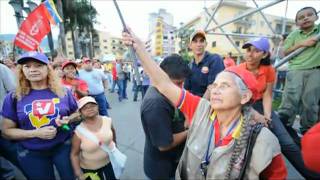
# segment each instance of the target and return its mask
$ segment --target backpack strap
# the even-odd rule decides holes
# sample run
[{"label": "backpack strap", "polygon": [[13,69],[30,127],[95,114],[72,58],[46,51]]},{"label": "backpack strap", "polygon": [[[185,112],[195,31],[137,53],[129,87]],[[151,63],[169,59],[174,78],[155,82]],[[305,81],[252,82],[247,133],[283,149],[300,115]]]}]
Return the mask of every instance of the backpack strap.
[{"label": "backpack strap", "polygon": [[77,131],[90,140],[94,143],[98,145],[102,150],[109,154],[113,151],[104,143],[101,144],[101,143],[95,135],[85,128],[81,125],[81,124],[76,127],[76,129]]},{"label": "backpack strap", "polygon": [[250,163],[253,149],[254,146],[257,138],[261,130],[264,126],[262,123],[258,123],[254,125],[250,131],[249,139],[248,140],[247,146],[244,157],[244,161],[240,170],[240,173],[238,178],[239,180],[243,180],[245,175],[246,169],[247,168],[249,163]]}]

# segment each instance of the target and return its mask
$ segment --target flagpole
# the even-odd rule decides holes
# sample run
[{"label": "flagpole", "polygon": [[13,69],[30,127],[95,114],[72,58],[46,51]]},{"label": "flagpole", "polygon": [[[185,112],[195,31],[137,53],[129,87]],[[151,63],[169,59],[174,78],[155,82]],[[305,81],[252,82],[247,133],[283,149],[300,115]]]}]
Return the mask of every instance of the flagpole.
[{"label": "flagpole", "polygon": [[[137,57],[134,49],[133,46],[129,46],[128,48],[129,54],[129,58],[133,61],[133,65],[135,73],[137,84],[137,85],[141,85],[142,83],[140,78],[140,74],[138,68],[138,66]],[[113,0],[115,6],[121,21],[123,27],[123,31],[129,33],[130,33],[127,28],[123,17],[119,7],[116,0]]]},{"label": "flagpole", "polygon": [[13,61],[16,62],[15,53],[16,46],[14,42],[13,44]]}]

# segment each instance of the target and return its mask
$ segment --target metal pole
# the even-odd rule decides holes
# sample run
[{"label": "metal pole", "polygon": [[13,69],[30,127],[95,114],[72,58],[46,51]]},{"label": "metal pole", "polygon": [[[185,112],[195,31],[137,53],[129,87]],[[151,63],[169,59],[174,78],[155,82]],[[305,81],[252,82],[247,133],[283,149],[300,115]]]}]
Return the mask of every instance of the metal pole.
[{"label": "metal pole", "polygon": [[241,15],[239,15],[239,16],[225,22],[209,30],[207,30],[207,32],[212,31],[218,28],[226,25],[241,19],[246,16],[250,15],[257,12],[258,11],[260,11],[266,8],[281,2],[285,0],[277,0],[273,2],[260,7],[256,9],[249,10],[249,11],[244,13]]},{"label": "metal pole", "polygon": [[[232,38],[228,35],[226,35],[226,37],[229,41],[234,47],[240,55],[241,54],[242,54],[239,48],[234,42]],[[211,19],[217,26],[218,24],[218,23],[213,16]],[[219,30],[223,33],[225,33],[224,29],[221,27],[219,27]],[[208,8],[205,8],[205,12],[210,16],[210,14],[207,9]]]},{"label": "metal pole", "polygon": [[[220,0],[218,4],[214,10],[209,20],[204,29],[204,31],[206,31],[208,27],[209,26],[211,21],[213,21],[211,20],[215,18],[214,17],[219,8],[223,2],[223,0]],[[207,10],[207,8],[204,9]]]},{"label": "metal pole", "polygon": [[[271,30],[273,34],[276,34],[275,30],[272,28],[271,24],[270,24],[262,11],[259,11],[260,15],[261,15],[268,26],[270,30]],[[252,0],[257,8],[259,8],[259,7],[255,0]]]},{"label": "metal pole", "polygon": [[[133,64],[136,78],[137,84],[140,85],[142,84],[140,77],[140,75],[137,64],[138,64],[137,59],[137,58],[134,48],[131,46],[129,46],[128,51],[129,51],[129,55],[130,59],[134,62]],[[119,7],[116,0],[113,0],[114,4],[116,8],[122,24],[123,26],[124,32],[128,32],[129,34],[129,32],[127,28],[123,17]]]},{"label": "metal pole", "polygon": [[[294,57],[298,55],[306,49],[308,48],[306,47],[302,47],[294,51],[280,60],[279,61],[275,66],[275,69],[279,68],[282,65],[287,62]],[[318,42],[320,39],[320,33],[315,36]]]},{"label": "metal pole", "polygon": [[[65,34],[64,23],[66,22],[61,22],[59,25],[59,31],[60,29],[59,36],[59,37],[61,45],[62,51],[65,57],[66,56],[68,55],[66,51],[66,47]],[[57,0],[57,9],[59,14],[60,14],[62,18],[64,18],[63,9],[62,1],[61,0]]]},{"label": "metal pole", "polygon": [[223,35],[234,36],[247,37],[251,38],[258,37],[263,37],[270,38],[281,37],[279,36],[263,35],[248,34],[232,33],[224,33],[214,32],[210,32],[207,34],[219,35]]}]

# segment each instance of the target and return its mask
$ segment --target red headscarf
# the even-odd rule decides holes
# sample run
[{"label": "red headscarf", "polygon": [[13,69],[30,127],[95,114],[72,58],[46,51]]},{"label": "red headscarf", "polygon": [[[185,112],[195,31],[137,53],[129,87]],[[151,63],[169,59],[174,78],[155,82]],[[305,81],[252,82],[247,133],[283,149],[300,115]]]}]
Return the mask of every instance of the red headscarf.
[{"label": "red headscarf", "polygon": [[239,77],[244,82],[247,87],[252,93],[252,97],[251,99],[253,102],[257,100],[258,98],[258,89],[256,88],[257,86],[257,81],[253,74],[249,71],[245,69],[241,68],[240,68],[237,66],[233,66],[226,69],[224,70],[227,72],[229,72],[233,73]]}]

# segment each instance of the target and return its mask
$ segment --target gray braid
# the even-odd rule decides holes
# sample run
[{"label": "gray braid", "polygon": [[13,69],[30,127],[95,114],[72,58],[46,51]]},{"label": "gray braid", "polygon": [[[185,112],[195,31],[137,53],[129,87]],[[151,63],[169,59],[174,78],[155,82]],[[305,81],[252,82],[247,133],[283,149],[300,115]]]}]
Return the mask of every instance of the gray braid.
[{"label": "gray braid", "polygon": [[225,178],[227,180],[231,179],[231,175],[233,168],[236,163],[237,159],[241,156],[241,154],[243,151],[247,146],[248,140],[250,133],[251,126],[250,123],[251,116],[251,112],[250,110],[251,106],[247,105],[244,105],[242,109],[244,117],[243,118],[243,122],[241,125],[240,135],[239,139],[235,140],[235,144],[233,148],[233,150],[230,161],[227,168],[227,172]]}]

